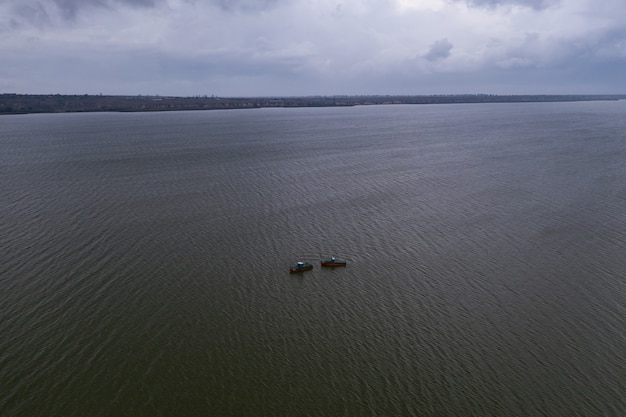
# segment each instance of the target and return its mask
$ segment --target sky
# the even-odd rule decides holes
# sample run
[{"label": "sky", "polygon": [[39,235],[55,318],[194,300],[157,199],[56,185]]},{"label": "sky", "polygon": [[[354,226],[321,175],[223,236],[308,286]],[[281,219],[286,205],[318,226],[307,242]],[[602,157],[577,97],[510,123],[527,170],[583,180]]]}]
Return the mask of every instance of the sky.
[{"label": "sky", "polygon": [[0,0],[0,93],[195,96],[220,96],[224,97],[397,94],[421,95],[442,94],[626,94],[626,0]]}]

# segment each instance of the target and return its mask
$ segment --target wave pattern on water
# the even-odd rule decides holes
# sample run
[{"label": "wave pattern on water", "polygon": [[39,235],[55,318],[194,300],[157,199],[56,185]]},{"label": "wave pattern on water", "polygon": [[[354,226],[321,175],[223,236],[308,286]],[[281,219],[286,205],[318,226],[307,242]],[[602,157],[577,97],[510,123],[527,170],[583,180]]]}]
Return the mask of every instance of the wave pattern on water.
[{"label": "wave pattern on water", "polygon": [[[624,102],[594,103],[427,106],[377,106],[340,109],[273,109],[187,113],[30,115],[3,117],[0,127],[0,335],[0,415],[129,416],[214,415],[439,415],[525,416],[620,415],[626,408],[625,322],[626,218]],[[349,260],[347,267],[336,270],[319,268],[320,258],[333,255]],[[299,276],[290,275],[287,268],[297,260],[310,260],[317,267]]]}]

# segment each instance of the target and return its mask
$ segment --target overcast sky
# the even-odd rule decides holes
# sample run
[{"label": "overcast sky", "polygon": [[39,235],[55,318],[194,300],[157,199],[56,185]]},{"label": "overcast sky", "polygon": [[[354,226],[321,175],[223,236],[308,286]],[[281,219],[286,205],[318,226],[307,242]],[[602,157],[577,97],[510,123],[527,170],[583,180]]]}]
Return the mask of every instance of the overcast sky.
[{"label": "overcast sky", "polygon": [[480,93],[499,94],[626,93],[626,0],[0,0],[0,93],[194,95],[240,96],[366,94],[441,94]]}]

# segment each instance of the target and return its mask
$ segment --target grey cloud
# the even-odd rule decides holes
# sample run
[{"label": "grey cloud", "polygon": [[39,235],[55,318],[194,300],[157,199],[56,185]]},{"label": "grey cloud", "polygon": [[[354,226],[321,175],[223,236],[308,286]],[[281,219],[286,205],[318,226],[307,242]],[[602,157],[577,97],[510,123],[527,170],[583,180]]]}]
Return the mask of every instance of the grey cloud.
[{"label": "grey cloud", "polygon": [[545,9],[556,4],[560,2],[560,0],[453,0],[459,2],[464,2],[470,7],[495,7],[509,5],[514,5],[531,8],[536,10],[540,10]]},{"label": "grey cloud", "polygon": [[278,0],[211,0],[211,2],[215,4],[222,9],[226,11],[256,12],[272,8],[276,6],[279,3]]},{"label": "grey cloud", "polygon": [[[389,93],[456,93],[474,89],[507,93],[525,92],[526,85],[544,92],[560,90],[571,92],[623,90],[626,65],[625,0],[607,0],[603,9],[591,0],[577,0],[573,7],[563,0],[444,0],[464,7],[447,7],[435,13],[390,10],[388,2],[368,1],[351,3],[291,0],[0,0],[0,89],[32,93],[127,93],[183,95],[201,93],[256,95],[286,94]],[[511,23],[484,30],[501,16]],[[568,22],[545,29],[551,21]],[[341,25],[331,19],[341,14]],[[523,7],[521,14],[510,9]]]},{"label": "grey cloud", "polygon": [[114,9],[120,6],[141,7],[153,7],[164,0],[54,0],[50,2],[39,0],[26,1],[22,0],[9,0],[9,5],[11,16],[4,17],[14,22],[13,26],[20,26],[20,24],[28,24],[40,27],[49,26],[55,22],[55,18],[67,21],[73,21],[81,11],[91,9],[101,8]]},{"label": "grey cloud", "polygon": [[123,5],[127,5],[135,7],[153,7],[161,0],[118,0],[114,1],[110,0],[53,0],[61,12],[64,18],[69,19],[74,19],[81,8],[82,9],[92,7],[99,7],[112,8],[116,5],[122,4]]},{"label": "grey cloud", "polygon": [[106,6],[105,2],[101,0],[84,0],[80,1],[74,0],[54,0],[54,2],[65,19],[72,20],[76,17],[79,8],[89,6]]},{"label": "grey cloud", "polygon": [[111,6],[117,4],[148,7],[153,6],[160,2],[159,0],[54,0],[58,7],[64,9],[73,10],[77,10],[82,7],[89,6]]},{"label": "grey cloud", "polygon": [[15,28],[20,26],[19,21],[27,21],[38,27],[46,26],[50,24],[52,20],[44,7],[39,2],[32,5],[24,5],[20,6],[15,9],[15,16],[11,20],[11,27]]},{"label": "grey cloud", "polygon": [[[166,0],[54,0],[50,1],[40,0],[7,0],[12,10],[12,16],[4,16],[5,22],[10,22],[13,27],[25,24],[40,27],[50,26],[60,19],[69,22],[75,21],[78,15],[89,10],[102,9],[114,10],[124,6],[138,8],[153,8],[163,4]],[[226,12],[257,12],[273,8],[279,4],[279,0],[204,0],[208,3]],[[198,0],[182,0],[186,3],[194,3]],[[0,17],[0,27],[3,21]]]},{"label": "grey cloud", "polygon": [[434,61],[444,59],[450,56],[450,53],[453,48],[453,44],[447,39],[442,39],[435,42],[430,46],[429,51],[422,56],[429,61]]}]

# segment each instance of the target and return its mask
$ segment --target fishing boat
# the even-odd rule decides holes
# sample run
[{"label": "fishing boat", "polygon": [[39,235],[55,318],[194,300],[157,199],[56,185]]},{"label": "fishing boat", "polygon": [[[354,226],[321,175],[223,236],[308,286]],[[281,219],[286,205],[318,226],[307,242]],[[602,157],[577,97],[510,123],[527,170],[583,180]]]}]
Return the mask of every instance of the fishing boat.
[{"label": "fishing boat", "polygon": [[313,269],[313,265],[307,262],[297,262],[297,264],[290,269],[290,273],[297,273],[302,272]]},{"label": "fishing boat", "polygon": [[334,257],[332,257],[328,259],[323,259],[321,262],[321,266],[324,267],[345,267],[348,263],[344,260],[339,260]]}]

